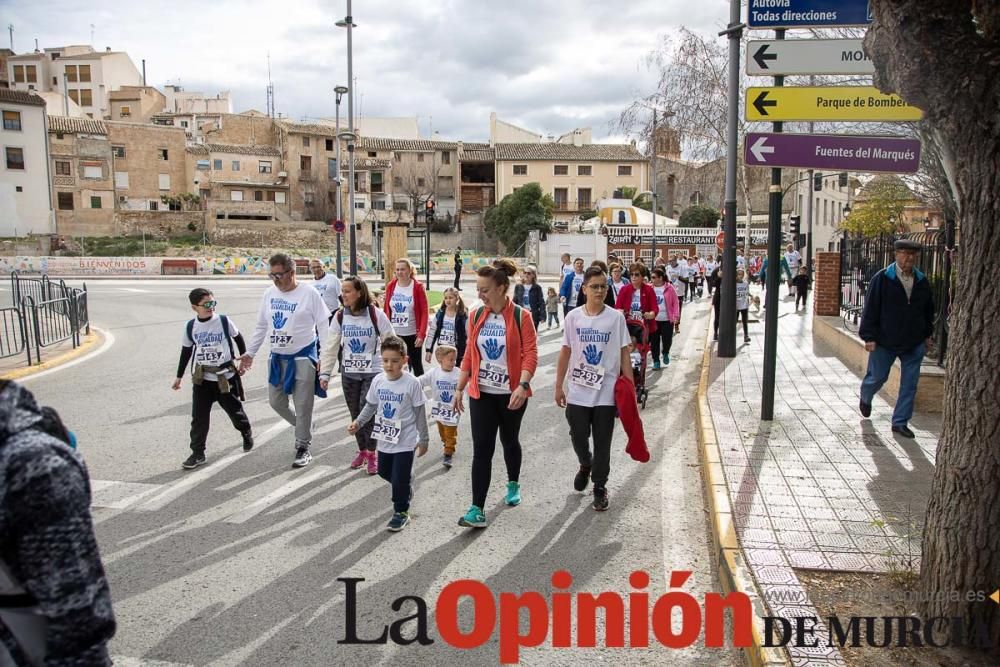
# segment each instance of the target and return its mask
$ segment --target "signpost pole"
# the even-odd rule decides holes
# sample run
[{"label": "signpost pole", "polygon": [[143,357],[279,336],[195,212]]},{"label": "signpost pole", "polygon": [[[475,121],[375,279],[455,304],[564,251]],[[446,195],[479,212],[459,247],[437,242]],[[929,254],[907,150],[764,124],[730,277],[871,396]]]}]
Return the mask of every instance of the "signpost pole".
[{"label": "signpost pole", "polygon": [[727,150],[725,197],[724,246],[722,261],[722,282],[720,286],[719,333],[717,355],[721,358],[732,358],[736,356],[735,307],[736,235],[736,186],[738,139],[737,135],[740,90],[739,81],[741,36],[743,27],[740,22],[741,0],[730,0],[730,19],[725,33],[729,40],[728,85]]},{"label": "signpost pole", "polygon": [[[774,402],[777,338],[780,273],[782,182],[780,168],[772,168],[769,193],[768,244],[767,258],[765,328],[761,415],[761,420],[770,421],[774,416]],[[784,76],[775,76],[774,81],[775,87],[782,87],[784,83]],[[784,29],[775,30],[775,38],[783,41],[785,33]],[[776,133],[782,133],[782,122],[775,122],[772,129]]]}]

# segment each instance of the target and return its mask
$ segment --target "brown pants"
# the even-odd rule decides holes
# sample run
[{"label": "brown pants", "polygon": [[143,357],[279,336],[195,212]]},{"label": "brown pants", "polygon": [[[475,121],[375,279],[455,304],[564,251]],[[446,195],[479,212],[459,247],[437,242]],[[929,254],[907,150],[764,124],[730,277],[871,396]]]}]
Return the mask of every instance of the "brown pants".
[{"label": "brown pants", "polygon": [[458,426],[446,425],[437,422],[438,431],[444,446],[444,454],[449,455],[453,455],[456,450]]}]

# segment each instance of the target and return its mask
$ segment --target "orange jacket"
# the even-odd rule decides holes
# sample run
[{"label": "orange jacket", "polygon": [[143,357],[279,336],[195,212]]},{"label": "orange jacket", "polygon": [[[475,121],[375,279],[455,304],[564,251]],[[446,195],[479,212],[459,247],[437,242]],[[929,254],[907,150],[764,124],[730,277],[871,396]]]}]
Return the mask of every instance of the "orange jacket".
[{"label": "orange jacket", "polygon": [[[508,298],[502,311],[505,322],[506,332],[507,359],[511,393],[519,386],[522,369],[534,374],[537,368],[538,356],[536,331],[530,311],[521,308],[520,333],[518,333],[515,317],[515,304]],[[468,374],[467,393],[471,398],[479,398],[478,371],[481,361],[481,355],[477,343],[479,332],[488,317],[489,308],[476,309],[469,317],[467,349],[460,368]]]}]

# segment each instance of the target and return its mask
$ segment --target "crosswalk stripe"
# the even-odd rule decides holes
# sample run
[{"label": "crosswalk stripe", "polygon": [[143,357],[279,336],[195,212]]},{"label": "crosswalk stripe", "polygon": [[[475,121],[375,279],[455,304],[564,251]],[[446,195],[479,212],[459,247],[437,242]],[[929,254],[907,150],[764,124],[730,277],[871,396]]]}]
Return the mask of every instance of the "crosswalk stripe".
[{"label": "crosswalk stripe", "polygon": [[240,524],[244,523],[286,496],[324,476],[333,470],[331,466],[318,466],[307,474],[298,476],[298,471],[289,471],[279,476],[285,480],[278,488],[225,519],[225,523]]},{"label": "crosswalk stripe", "polygon": [[101,480],[91,480],[92,498],[92,506],[111,509],[124,509],[135,503],[154,492],[161,489],[163,485],[119,481]]}]

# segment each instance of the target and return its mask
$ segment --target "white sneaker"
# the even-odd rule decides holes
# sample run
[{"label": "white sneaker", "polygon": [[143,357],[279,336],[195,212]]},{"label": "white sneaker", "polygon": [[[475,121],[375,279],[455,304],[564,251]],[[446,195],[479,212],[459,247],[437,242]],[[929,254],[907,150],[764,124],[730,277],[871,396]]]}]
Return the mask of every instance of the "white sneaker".
[{"label": "white sneaker", "polygon": [[296,450],[296,456],[292,464],[294,468],[301,468],[307,466],[312,460],[312,456],[307,448],[301,447]]}]

